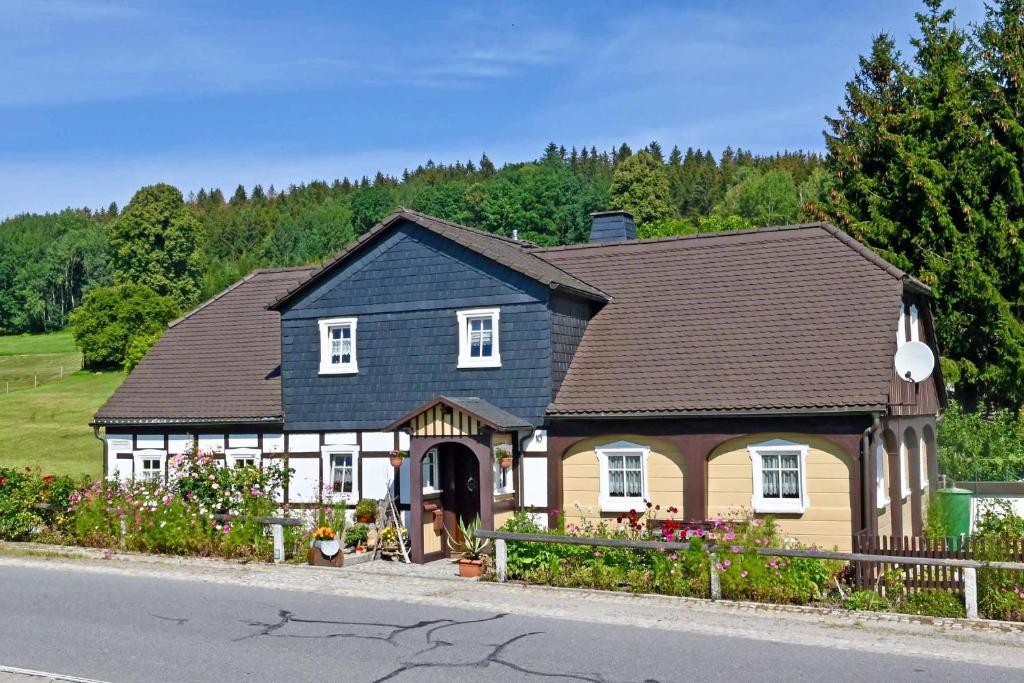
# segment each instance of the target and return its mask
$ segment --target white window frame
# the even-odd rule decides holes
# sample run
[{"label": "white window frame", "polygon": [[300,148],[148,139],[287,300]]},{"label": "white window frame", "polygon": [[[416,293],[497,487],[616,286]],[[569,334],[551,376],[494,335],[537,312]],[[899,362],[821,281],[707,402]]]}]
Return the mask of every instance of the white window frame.
[{"label": "white window frame", "polygon": [[254,461],[254,465],[261,468],[262,466],[262,450],[255,448],[230,448],[225,451],[226,464],[231,468],[237,467],[239,461],[250,459]]},{"label": "white window frame", "polygon": [[[634,509],[641,513],[645,508],[646,503],[650,498],[648,476],[648,461],[650,453],[650,446],[627,441],[618,441],[596,447],[595,451],[599,464],[599,506],[602,511],[613,512],[627,512]],[[609,455],[620,453],[634,456],[639,454],[641,458],[641,495],[637,497],[614,497],[610,495],[608,460]]]},{"label": "white window frame", "polygon": [[[351,317],[323,319],[318,321],[320,344],[320,360],[319,371],[320,375],[331,374],[354,374],[358,372],[357,351],[357,318]],[[331,363],[330,330],[335,327],[345,327],[349,327],[351,332],[351,354],[349,362]]]},{"label": "white window frame", "polygon": [[[358,502],[360,489],[359,468],[360,462],[358,446],[353,445],[333,444],[321,446],[321,480],[323,484],[323,495],[326,502],[344,502],[353,504]],[[352,459],[352,493],[333,493],[333,470],[332,461],[334,455],[350,455]]]},{"label": "white window frame", "polygon": [[920,341],[919,316],[919,312],[918,307],[914,304],[909,305],[910,329],[910,341]]},{"label": "white window frame", "polygon": [[[440,492],[439,469],[438,451],[436,447],[428,450],[424,455],[421,464],[423,473],[422,480],[423,485],[422,490],[424,494],[432,494]],[[429,469],[432,474],[433,484],[428,484],[428,478],[426,474]]]},{"label": "white window frame", "polygon": [[905,304],[901,302],[899,312],[897,334],[897,349],[901,348],[907,341],[906,322],[906,317],[907,313]]},{"label": "white window frame", "polygon": [[875,459],[876,475],[876,505],[879,510],[883,509],[889,505],[888,489],[886,481],[885,470],[886,462],[888,455],[882,442],[879,442],[876,447]]},{"label": "white window frame", "polygon": [[[496,368],[501,367],[500,349],[500,308],[482,308],[457,311],[457,316],[459,344],[458,368]],[[474,357],[470,355],[471,346],[469,321],[478,318],[490,318],[492,330],[492,354],[488,357]]]},{"label": "white window frame", "polygon": [[160,484],[166,483],[167,477],[167,451],[155,449],[142,449],[133,451],[133,481],[153,481],[142,476],[143,471],[142,466],[144,460],[158,459],[160,463],[160,477],[155,481]]},{"label": "white window frame", "polygon": [[[493,486],[495,495],[513,494],[515,492],[514,471],[511,465],[507,468],[503,468],[498,460],[493,459]],[[501,486],[501,478],[504,473],[506,481],[505,485]]]},{"label": "white window frame", "polygon": [[905,499],[909,497],[911,493],[909,458],[910,458],[909,449],[906,443],[901,440],[900,445],[900,472],[901,498]]},{"label": "white window frame", "polygon": [[[807,457],[809,450],[809,445],[781,439],[772,439],[767,441],[748,445],[747,450],[751,460],[753,481],[751,504],[755,513],[802,514],[811,505],[807,482]],[[763,455],[773,455],[794,454],[798,455],[799,479],[799,498],[765,498],[763,491]],[[779,483],[781,489],[781,478]]]}]

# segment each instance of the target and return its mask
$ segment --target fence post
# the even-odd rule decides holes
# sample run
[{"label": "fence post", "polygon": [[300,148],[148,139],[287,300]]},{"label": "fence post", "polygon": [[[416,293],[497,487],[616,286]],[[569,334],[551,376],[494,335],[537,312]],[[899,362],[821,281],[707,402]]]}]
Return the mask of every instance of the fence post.
[{"label": "fence post", "polygon": [[271,527],[273,542],[273,563],[279,563],[284,561],[285,557],[283,526],[280,524],[273,524]]},{"label": "fence post", "polygon": [[710,551],[709,556],[710,582],[710,596],[711,600],[717,600],[721,599],[721,592],[720,577],[716,568],[716,564],[718,563],[718,557],[716,551]]},{"label": "fence post", "polygon": [[495,544],[496,568],[497,582],[505,582],[507,578],[507,542],[503,539],[496,539]]},{"label": "fence post", "polygon": [[968,618],[974,619],[978,618],[977,579],[977,570],[973,568],[964,568],[963,574],[965,593],[965,602],[966,614]]}]

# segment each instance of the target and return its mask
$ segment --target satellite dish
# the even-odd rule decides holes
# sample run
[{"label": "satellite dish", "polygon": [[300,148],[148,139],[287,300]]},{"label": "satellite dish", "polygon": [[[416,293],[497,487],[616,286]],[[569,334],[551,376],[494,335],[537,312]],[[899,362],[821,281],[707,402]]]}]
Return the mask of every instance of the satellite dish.
[{"label": "satellite dish", "polygon": [[328,558],[334,557],[340,551],[340,544],[338,540],[326,540],[321,542],[320,546],[320,550],[323,555]]},{"label": "satellite dish", "polygon": [[918,341],[910,341],[903,344],[897,351],[894,358],[895,369],[900,378],[908,382],[916,383],[924,380],[931,376],[935,365],[935,356],[928,344]]}]

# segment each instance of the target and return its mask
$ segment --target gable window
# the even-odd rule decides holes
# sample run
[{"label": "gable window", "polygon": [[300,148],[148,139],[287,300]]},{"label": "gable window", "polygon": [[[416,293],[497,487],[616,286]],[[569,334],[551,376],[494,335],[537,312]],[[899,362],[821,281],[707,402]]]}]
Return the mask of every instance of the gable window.
[{"label": "gable window", "polygon": [[243,467],[260,466],[261,453],[258,449],[240,448],[235,449],[227,449],[226,454],[226,459],[228,466],[236,468]]},{"label": "gable window", "polygon": [[423,458],[422,465],[422,485],[424,493],[435,493],[439,491],[438,460],[438,455],[436,447],[427,451]]},{"label": "gable window", "polygon": [[358,500],[358,472],[359,466],[358,447],[351,445],[326,445],[321,447],[323,487],[324,497],[334,501],[342,501],[354,503]]},{"label": "gable window", "polygon": [[319,373],[324,374],[349,374],[358,372],[356,335],[357,329],[357,318],[335,318],[318,321],[320,333],[320,366]]},{"label": "gable window", "polygon": [[747,447],[751,459],[753,474],[753,486],[752,507],[756,513],[803,513],[810,503],[806,483],[806,461],[809,448],[807,444],[799,444],[780,439],[774,439]]},{"label": "gable window", "polygon": [[625,512],[634,509],[639,511],[643,509],[648,498],[647,465],[650,450],[648,446],[625,441],[620,441],[600,446],[596,449],[600,470],[600,485],[599,504],[602,511]]},{"label": "gable window", "polygon": [[463,310],[457,312],[459,339],[459,347],[458,368],[489,368],[500,367],[499,308]]},{"label": "gable window", "polygon": [[134,478],[139,481],[163,483],[166,456],[166,452],[161,450],[143,450],[134,452]]}]

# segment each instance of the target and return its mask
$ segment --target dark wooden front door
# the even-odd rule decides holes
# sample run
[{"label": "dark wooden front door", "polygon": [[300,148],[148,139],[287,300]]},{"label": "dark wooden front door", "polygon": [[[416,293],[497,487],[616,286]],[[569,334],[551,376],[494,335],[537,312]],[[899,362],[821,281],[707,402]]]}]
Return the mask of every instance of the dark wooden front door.
[{"label": "dark wooden front door", "polygon": [[[461,534],[459,530],[459,522],[469,525],[480,515],[480,485],[479,466],[476,456],[466,447],[456,444],[448,444],[439,447],[439,460],[443,485],[441,498],[444,514],[446,531],[453,536],[453,543],[461,542]],[[446,547],[446,554],[450,554],[450,550]]]}]

